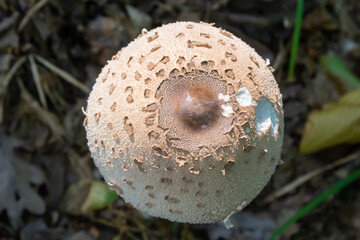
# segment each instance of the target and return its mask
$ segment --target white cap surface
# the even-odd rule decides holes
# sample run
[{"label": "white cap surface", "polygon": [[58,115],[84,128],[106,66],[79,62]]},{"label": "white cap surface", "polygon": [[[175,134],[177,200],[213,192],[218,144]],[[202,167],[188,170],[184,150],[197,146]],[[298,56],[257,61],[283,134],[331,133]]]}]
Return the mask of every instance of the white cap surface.
[{"label": "white cap surface", "polygon": [[275,80],[268,65],[255,51],[241,40],[230,33],[206,23],[178,22],[157,28],[142,34],[112,58],[104,68],[97,79],[89,98],[84,124],[87,131],[88,144],[94,161],[110,187],[136,208],[151,215],[175,221],[194,223],[208,223],[221,220],[245,207],[266,185],[280,160],[283,137],[283,121],[282,98]]}]

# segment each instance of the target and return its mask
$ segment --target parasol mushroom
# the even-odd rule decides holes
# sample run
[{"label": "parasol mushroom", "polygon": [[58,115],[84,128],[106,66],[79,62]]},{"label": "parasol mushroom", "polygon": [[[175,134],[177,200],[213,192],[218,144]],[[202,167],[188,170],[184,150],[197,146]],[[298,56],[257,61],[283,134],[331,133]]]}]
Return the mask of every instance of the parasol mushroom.
[{"label": "parasol mushroom", "polygon": [[148,31],[144,30],[140,36],[116,54],[102,70],[89,97],[84,124],[87,131],[88,145],[95,163],[109,186],[136,208],[151,215],[175,221],[194,223],[209,223],[220,220],[226,220],[234,213],[239,211],[252,201],[266,185],[279,162],[283,139],[283,120],[282,97],[268,62],[263,60],[252,48],[229,32],[206,23],[176,22]]}]

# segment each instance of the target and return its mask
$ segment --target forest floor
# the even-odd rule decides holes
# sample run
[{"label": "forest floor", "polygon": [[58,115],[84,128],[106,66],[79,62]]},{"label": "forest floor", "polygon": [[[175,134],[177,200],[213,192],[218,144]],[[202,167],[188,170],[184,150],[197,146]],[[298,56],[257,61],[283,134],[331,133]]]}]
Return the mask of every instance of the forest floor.
[{"label": "forest floor", "polygon": [[[306,123],[311,113],[339,100],[343,96],[357,88],[360,69],[360,2],[356,0],[333,0],[305,1],[301,30],[294,74],[289,77],[290,56],[293,45],[297,0],[256,0],[252,1],[218,0],[126,0],[122,1],[100,0],[77,1],[61,0],[0,0],[0,239],[65,239],[69,240],[86,239],[170,239],[265,240],[280,226],[287,221],[307,204],[345,178],[360,165],[359,144],[349,144],[349,135],[359,130],[360,116],[353,125],[345,125],[346,134],[333,136],[336,128],[318,132],[314,138],[319,139],[330,136],[332,143],[326,142],[315,151],[300,148]],[[241,38],[258,52],[264,59],[268,58],[275,70],[274,74],[283,96],[285,119],[285,131],[282,158],[284,163],[278,167],[271,181],[254,201],[242,211],[230,218],[235,226],[227,231],[222,223],[198,225],[175,223],[142,214],[119,198],[101,210],[91,211],[80,211],[89,197],[89,191],[102,177],[94,165],[89,152],[83,124],[84,116],[80,108],[85,106],[89,91],[101,69],[111,57],[138,35],[143,28],[149,29],[167,23],[182,20],[211,22]],[[360,181],[356,181],[322,201],[315,209],[288,227],[279,238],[296,240],[309,239],[343,240],[360,239]],[[339,111],[334,114],[351,120],[360,106],[356,101],[357,107],[352,113]]]}]

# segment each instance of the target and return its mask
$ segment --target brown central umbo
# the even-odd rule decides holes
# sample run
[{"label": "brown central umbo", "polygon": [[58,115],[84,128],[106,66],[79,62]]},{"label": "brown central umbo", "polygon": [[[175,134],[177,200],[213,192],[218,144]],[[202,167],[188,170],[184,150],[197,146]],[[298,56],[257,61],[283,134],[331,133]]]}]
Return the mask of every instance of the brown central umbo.
[{"label": "brown central umbo", "polygon": [[217,71],[212,69],[210,72],[194,69],[188,72],[182,73],[173,70],[176,74],[169,74],[169,78],[163,80],[156,91],[156,97],[160,99],[161,106],[159,109],[159,127],[166,132],[166,138],[173,147],[187,151],[194,155],[199,154],[200,147],[205,147],[209,149],[216,149],[220,146],[227,144],[230,138],[226,135],[232,128],[233,117],[226,117],[222,115],[222,110],[221,106],[224,102],[218,99],[219,94],[226,94],[226,81],[222,80]]},{"label": "brown central umbo", "polygon": [[199,84],[195,86],[187,86],[185,90],[177,100],[176,108],[175,112],[177,117],[185,126],[190,128],[193,130],[200,130],[205,129],[209,127],[215,123],[219,116],[220,112],[220,104],[218,100],[216,95],[208,87],[203,84]]}]

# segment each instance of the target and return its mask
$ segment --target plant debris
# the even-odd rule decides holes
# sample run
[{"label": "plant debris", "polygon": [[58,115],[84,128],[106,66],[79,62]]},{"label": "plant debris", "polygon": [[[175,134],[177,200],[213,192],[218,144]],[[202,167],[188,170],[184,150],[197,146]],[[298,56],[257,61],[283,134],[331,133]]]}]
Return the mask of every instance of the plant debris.
[{"label": "plant debris", "polygon": [[[359,140],[360,17],[360,1],[354,0],[304,1],[302,24],[293,77],[288,78],[294,26],[299,24],[295,19],[297,1],[275,0],[238,1],[234,0],[191,1],[185,0],[112,1],[0,0],[0,239],[173,239],[252,240],[268,239],[274,231],[305,206],[351,174],[360,164],[359,157],[347,158],[358,154]],[[166,23],[186,20],[213,23],[241,38],[271,63],[283,97],[285,120],[284,144],[282,156],[283,164],[279,166],[271,181],[260,195],[246,209],[230,218],[235,227],[226,231],[221,224],[197,225],[174,223],[142,214],[107,189],[94,165],[87,146],[81,108],[86,109],[86,100],[97,75],[109,59],[146,29],[151,29]],[[360,239],[360,180],[353,182],[285,230],[279,239]]]}]

